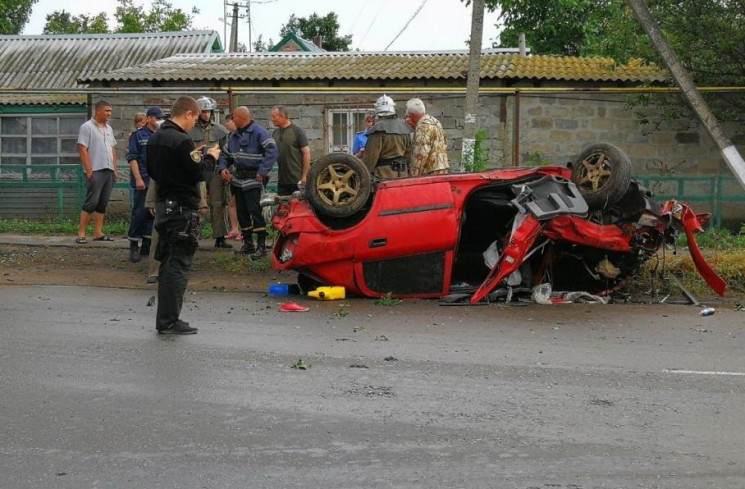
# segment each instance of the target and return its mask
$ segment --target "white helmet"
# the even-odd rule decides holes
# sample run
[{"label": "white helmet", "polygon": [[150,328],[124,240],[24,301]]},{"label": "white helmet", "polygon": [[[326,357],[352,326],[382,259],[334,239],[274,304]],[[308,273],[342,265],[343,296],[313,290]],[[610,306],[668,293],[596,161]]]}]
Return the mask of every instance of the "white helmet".
[{"label": "white helmet", "polygon": [[375,112],[377,116],[388,116],[396,114],[395,107],[395,103],[392,98],[388,97],[387,95],[383,95],[375,102],[374,106]]},{"label": "white helmet", "polygon": [[201,97],[196,101],[200,111],[213,111],[217,109],[217,104],[215,100],[207,97]]}]

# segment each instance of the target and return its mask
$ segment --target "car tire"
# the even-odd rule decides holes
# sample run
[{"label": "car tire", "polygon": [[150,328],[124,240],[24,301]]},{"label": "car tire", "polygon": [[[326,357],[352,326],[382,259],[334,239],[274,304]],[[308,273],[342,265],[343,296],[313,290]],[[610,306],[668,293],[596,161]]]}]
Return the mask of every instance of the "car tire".
[{"label": "car tire", "polygon": [[599,209],[604,209],[618,202],[628,190],[631,180],[632,169],[630,159],[622,150],[615,146],[605,143],[598,143],[589,146],[582,151],[572,169],[571,180],[576,184],[588,205],[592,208]]},{"label": "car tire", "polygon": [[371,178],[370,173],[362,161],[352,155],[344,153],[332,153],[322,157],[311,165],[307,180],[306,197],[314,208],[321,214],[332,217],[344,217],[352,215],[359,211],[366,203],[371,193]]}]

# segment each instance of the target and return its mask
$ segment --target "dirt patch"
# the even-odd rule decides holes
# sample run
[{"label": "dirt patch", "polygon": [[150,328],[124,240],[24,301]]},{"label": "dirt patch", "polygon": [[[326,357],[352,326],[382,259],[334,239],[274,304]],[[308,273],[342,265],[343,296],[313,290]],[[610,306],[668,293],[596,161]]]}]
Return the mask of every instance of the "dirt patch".
[{"label": "dirt patch", "polygon": [[[55,285],[79,285],[121,288],[149,288],[156,289],[157,285],[146,284],[148,265],[147,257],[139,263],[129,263],[127,250],[116,247],[95,247],[37,246],[0,244],[0,284]],[[232,251],[200,250],[195,255],[189,286],[191,290],[215,290],[233,292],[266,292],[270,283],[296,283],[296,273],[281,273],[271,269],[267,259],[252,264],[246,259],[235,256]]]}]

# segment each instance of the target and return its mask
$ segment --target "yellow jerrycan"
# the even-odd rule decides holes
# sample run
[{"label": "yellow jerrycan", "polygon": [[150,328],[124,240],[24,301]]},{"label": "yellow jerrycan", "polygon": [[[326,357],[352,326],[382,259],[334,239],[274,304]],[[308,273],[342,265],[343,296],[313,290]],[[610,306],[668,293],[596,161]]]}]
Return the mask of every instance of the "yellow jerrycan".
[{"label": "yellow jerrycan", "polygon": [[319,300],[332,300],[345,299],[345,287],[341,286],[321,286],[312,291],[309,291],[307,295],[310,297],[313,297]]}]

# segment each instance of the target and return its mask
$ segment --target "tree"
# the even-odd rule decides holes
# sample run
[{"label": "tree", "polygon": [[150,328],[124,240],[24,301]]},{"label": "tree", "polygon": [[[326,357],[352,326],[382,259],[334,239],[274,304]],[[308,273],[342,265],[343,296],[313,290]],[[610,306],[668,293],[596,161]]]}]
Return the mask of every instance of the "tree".
[{"label": "tree", "polygon": [[103,12],[96,15],[72,15],[63,10],[47,15],[43,34],[96,33],[105,33],[109,32],[124,33],[164,32],[190,30],[192,26],[193,16],[199,13],[198,8],[192,8],[191,13],[187,13],[180,9],[174,9],[171,3],[166,0],[154,0],[149,11],[140,6],[136,6],[132,0],[117,0],[118,4],[114,15],[117,25],[113,31],[109,31],[107,15]]},{"label": "tree", "polygon": [[253,52],[264,52],[268,51],[270,47],[272,47],[273,43],[271,39],[269,39],[268,43],[265,43],[263,39],[263,35],[260,33],[257,39],[252,45]]},{"label": "tree", "polygon": [[63,10],[61,11],[56,11],[46,16],[46,22],[42,34],[48,35],[53,34],[81,34],[108,33],[108,22],[107,15],[102,12],[95,16],[90,16],[83,14],[74,16]]},{"label": "tree", "polygon": [[288,34],[298,34],[308,40],[313,40],[314,37],[319,36],[323,37],[323,49],[330,51],[349,51],[352,40],[352,35],[339,36],[338,31],[340,27],[337,15],[333,12],[321,17],[314,13],[307,18],[303,17],[299,18],[292,14],[287,23],[283,25],[280,31],[280,38]]},{"label": "tree", "polygon": [[117,0],[119,4],[116,10],[115,17],[118,23],[115,32],[122,33],[153,32],[165,32],[190,30],[192,26],[193,16],[199,13],[198,8],[192,8],[190,15],[179,9],[174,9],[171,3],[166,0],[154,0],[150,11],[146,12],[143,7],[134,5],[133,0]]},{"label": "tree", "polygon": [[0,35],[19,35],[23,28],[28,22],[31,13],[32,7],[38,0],[3,0],[0,4]]}]

